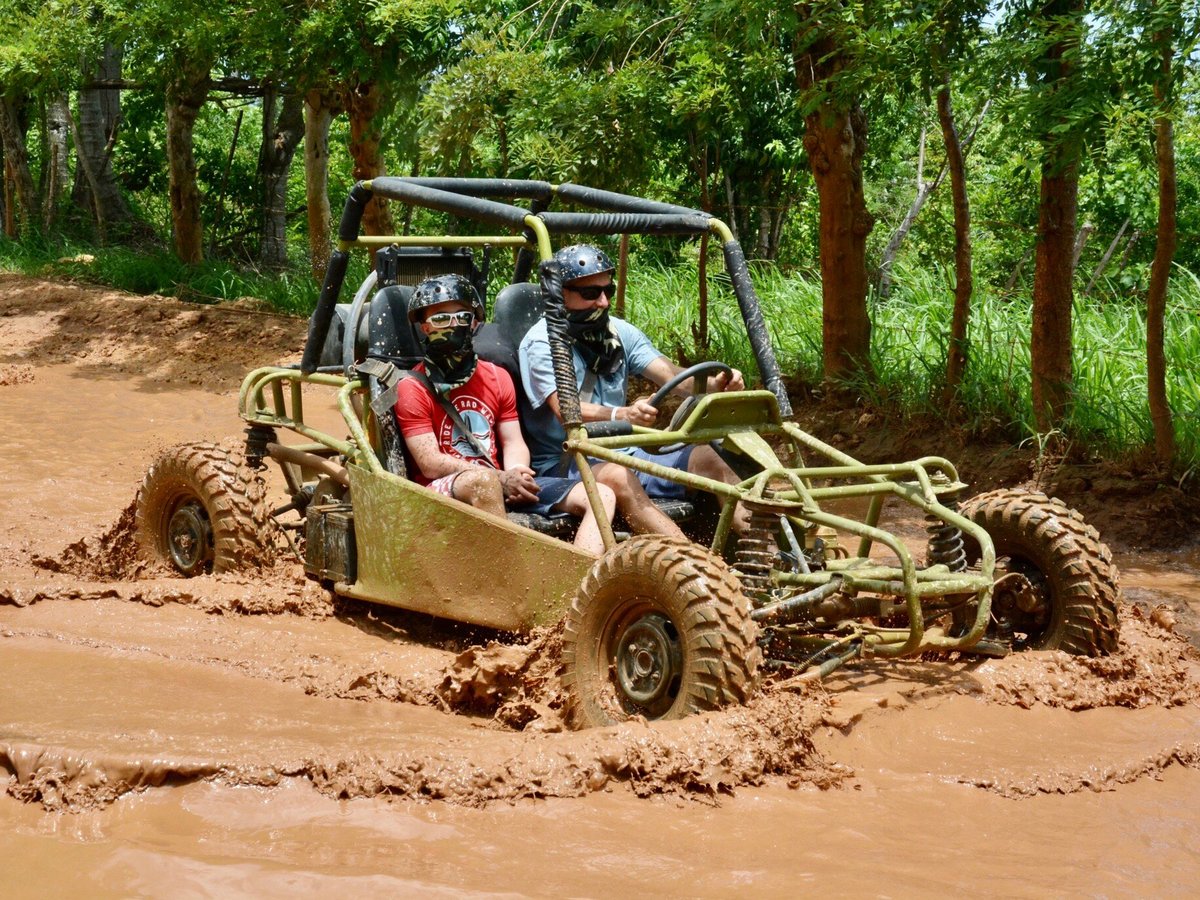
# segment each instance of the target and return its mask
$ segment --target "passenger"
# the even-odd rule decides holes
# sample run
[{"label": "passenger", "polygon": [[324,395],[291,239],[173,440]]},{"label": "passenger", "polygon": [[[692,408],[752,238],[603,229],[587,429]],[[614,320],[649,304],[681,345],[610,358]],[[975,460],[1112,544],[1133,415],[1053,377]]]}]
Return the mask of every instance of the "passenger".
[{"label": "passenger", "polygon": [[[473,284],[461,275],[447,275],[423,281],[415,290],[409,304],[409,318],[423,335],[424,359],[398,386],[396,417],[417,471],[410,473],[414,481],[441,494],[503,518],[506,500],[512,507],[537,501],[544,489],[557,496],[554,508],[582,517],[574,544],[597,555],[604,551],[599,529],[581,483],[559,484],[567,479],[535,477],[517,416],[516,397],[512,379],[504,369],[476,357],[472,337],[483,317],[483,308]],[[600,493],[610,519],[615,508],[615,494],[604,487]]]},{"label": "passenger", "polygon": [[[571,245],[554,254],[562,275],[564,304],[584,422],[625,421],[644,426],[653,425],[659,411],[643,398],[627,404],[628,375],[639,375],[660,386],[682,370],[659,352],[636,326],[609,316],[609,300],[615,292],[612,262],[605,253],[592,245]],[[560,461],[565,440],[545,320],[533,325],[520,344],[520,367],[523,385],[535,412],[527,424],[534,471],[540,474],[552,473]],[[660,518],[651,524],[651,517],[641,518],[645,509],[635,497],[633,501],[636,520],[630,518],[630,497],[615,483],[619,479],[610,469],[636,475],[640,497],[682,499],[687,491],[681,484],[608,464],[594,466],[598,479],[616,490],[618,506],[634,528],[676,535],[679,530],[672,522],[668,528],[660,521],[667,518],[650,503]],[[741,480],[710,445],[686,445],[677,451],[655,455],[639,448],[629,451],[633,456],[733,485]],[[717,390],[743,390],[744,376],[735,369],[731,377],[721,373],[713,379]],[[746,513],[740,506],[733,522],[736,531],[744,530]]]}]

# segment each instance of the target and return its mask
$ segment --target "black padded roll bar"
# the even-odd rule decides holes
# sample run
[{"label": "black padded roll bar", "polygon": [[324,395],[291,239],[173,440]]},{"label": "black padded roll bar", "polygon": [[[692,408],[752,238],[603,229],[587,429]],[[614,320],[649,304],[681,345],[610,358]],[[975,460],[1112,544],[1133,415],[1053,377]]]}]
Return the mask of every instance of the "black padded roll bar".
[{"label": "black padded roll bar", "polygon": [[574,364],[572,347],[567,335],[567,326],[562,294],[562,280],[559,264],[553,260],[541,262],[539,268],[540,284],[552,364],[555,380],[560,414],[564,427],[569,434],[572,428],[582,425],[581,408]]},{"label": "black padded roll bar", "polygon": [[750,343],[764,386],[776,395],[781,415],[786,418],[792,416],[792,410],[770,339],[770,335],[763,317],[756,292],[749,276],[748,267],[742,250],[738,242],[732,240],[723,244],[727,271],[731,279]]},{"label": "black padded roll bar", "polygon": [[530,180],[434,177],[413,177],[404,179],[413,184],[444,191],[483,198],[522,198],[549,203],[553,196],[554,186],[547,182]]},{"label": "black padded roll bar", "polygon": [[657,213],[591,213],[545,212],[539,215],[550,232],[560,234],[614,234],[627,233],[650,234],[703,234],[709,232],[709,219],[701,214]]},{"label": "black padded roll bar", "polygon": [[557,195],[564,200],[581,203],[588,206],[612,212],[672,215],[703,216],[708,217],[706,213],[690,208],[603,190],[570,183],[563,183],[557,187]]},{"label": "black padded roll bar", "polygon": [[[523,226],[527,211],[511,205],[417,184],[414,179],[384,176],[371,180],[371,186],[374,194],[380,197],[418,205],[423,207],[466,217],[480,221],[519,229]],[[344,240],[353,240],[357,232],[350,238],[340,234]]]},{"label": "black padded roll bar", "polygon": [[[324,345],[348,266],[350,254],[343,250],[337,250],[332,253],[327,267],[325,279],[314,312],[310,318],[308,335],[300,366],[302,373],[308,375],[317,370]],[[371,199],[372,192],[359,183],[352,188],[346,200],[338,230],[339,238],[346,240],[356,240],[367,202]]]}]

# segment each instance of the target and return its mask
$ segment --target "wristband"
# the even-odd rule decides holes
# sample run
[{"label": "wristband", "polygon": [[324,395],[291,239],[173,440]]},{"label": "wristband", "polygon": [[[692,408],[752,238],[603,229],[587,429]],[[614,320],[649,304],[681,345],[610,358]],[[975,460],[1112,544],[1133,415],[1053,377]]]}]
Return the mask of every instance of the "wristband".
[{"label": "wristband", "polygon": [[615,421],[618,408],[614,407],[611,412],[610,417],[610,421]]}]

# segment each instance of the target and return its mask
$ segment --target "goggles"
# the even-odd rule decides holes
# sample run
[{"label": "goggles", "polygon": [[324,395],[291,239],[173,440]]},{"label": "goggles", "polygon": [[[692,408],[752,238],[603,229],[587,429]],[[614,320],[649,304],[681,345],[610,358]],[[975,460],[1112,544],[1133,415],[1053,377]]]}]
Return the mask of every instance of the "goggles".
[{"label": "goggles", "polygon": [[458,325],[471,325],[475,320],[475,312],[468,310],[461,310],[452,312],[440,312],[429,315],[424,321],[435,328],[442,329]]}]

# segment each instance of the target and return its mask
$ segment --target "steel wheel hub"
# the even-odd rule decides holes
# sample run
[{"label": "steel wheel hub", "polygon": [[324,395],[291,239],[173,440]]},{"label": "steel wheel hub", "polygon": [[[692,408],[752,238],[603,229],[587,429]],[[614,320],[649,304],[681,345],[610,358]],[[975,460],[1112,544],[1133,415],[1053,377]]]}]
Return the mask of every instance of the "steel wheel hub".
[{"label": "steel wheel hub", "polygon": [[628,699],[639,706],[651,706],[669,698],[682,667],[682,652],[677,632],[670,620],[661,614],[653,613],[644,616],[630,624],[618,638],[615,663],[617,677],[623,692]]},{"label": "steel wheel hub", "polygon": [[167,528],[168,550],[172,561],[179,570],[187,574],[194,574],[212,555],[212,535],[211,526],[207,513],[199,502],[193,500],[183,504],[171,515]]}]

